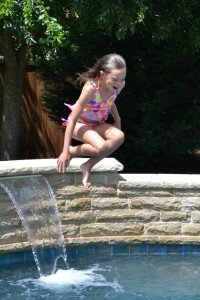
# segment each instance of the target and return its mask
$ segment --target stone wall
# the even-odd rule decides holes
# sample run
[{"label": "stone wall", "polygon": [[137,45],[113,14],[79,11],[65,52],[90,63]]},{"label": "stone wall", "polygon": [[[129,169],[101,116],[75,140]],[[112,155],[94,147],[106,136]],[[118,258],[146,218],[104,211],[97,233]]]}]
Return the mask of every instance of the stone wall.
[{"label": "stone wall", "polygon": [[[124,167],[113,158],[106,158],[95,167],[92,173],[92,190],[85,190],[81,183],[81,174],[78,167],[85,159],[78,158],[72,160],[69,172],[64,174],[57,173],[55,159],[0,162],[0,178],[6,176],[14,176],[36,174],[41,174],[48,180],[55,194],[59,208],[63,231],[66,243],[71,245],[103,243],[133,243],[137,244],[142,242],[151,243],[186,244],[200,244],[200,175],[140,174],[118,174]],[[0,252],[16,251],[30,248],[25,231],[11,201],[2,188],[0,194]]]},{"label": "stone wall", "polygon": [[141,230],[139,233],[138,237],[133,237],[134,242],[141,242],[171,244],[199,244],[200,240],[199,236],[200,232],[200,175],[166,174],[123,174],[118,184],[118,198],[127,200],[129,208],[126,219],[127,221],[136,222],[138,226],[141,223]]}]

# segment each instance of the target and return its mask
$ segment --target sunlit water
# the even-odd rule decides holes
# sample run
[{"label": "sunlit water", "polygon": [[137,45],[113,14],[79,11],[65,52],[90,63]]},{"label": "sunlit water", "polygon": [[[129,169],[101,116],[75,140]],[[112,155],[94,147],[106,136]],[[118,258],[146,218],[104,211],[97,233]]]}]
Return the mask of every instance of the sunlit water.
[{"label": "sunlit water", "polygon": [[157,256],[151,255],[147,256],[143,255],[137,255],[129,257],[122,256],[101,258],[82,258],[76,261],[69,262],[70,270],[59,270],[54,274],[49,276],[38,278],[38,273],[35,266],[21,265],[15,265],[1,268],[0,277],[0,300],[13,299],[47,299],[51,300],[72,299],[103,300],[101,299],[138,300],[195,300],[200,299],[200,256],[196,255],[184,256],[176,254],[176,255]]}]

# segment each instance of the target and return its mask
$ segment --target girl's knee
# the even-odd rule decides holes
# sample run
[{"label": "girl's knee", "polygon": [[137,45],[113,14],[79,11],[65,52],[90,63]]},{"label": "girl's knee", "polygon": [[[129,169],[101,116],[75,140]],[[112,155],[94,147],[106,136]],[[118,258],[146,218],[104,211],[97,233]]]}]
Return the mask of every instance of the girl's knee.
[{"label": "girl's knee", "polygon": [[118,129],[115,133],[114,136],[115,140],[120,144],[122,144],[124,142],[125,136],[124,132]]},{"label": "girl's knee", "polygon": [[97,155],[97,156],[101,156],[107,153],[108,149],[108,147],[105,141],[104,143],[100,143],[97,147],[96,145],[95,151]]}]

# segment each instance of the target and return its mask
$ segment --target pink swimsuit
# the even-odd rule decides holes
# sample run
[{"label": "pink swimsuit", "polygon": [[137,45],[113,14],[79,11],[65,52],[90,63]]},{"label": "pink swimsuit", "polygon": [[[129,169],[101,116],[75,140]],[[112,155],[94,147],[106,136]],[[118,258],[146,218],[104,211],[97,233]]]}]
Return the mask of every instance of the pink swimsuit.
[{"label": "pink swimsuit", "polygon": [[[115,101],[115,100],[119,93],[116,90],[107,100],[103,101],[102,100],[99,91],[97,88],[94,99],[90,100],[83,110],[78,120],[78,122],[83,123],[87,125],[93,126],[101,124],[101,123],[105,123],[110,113],[111,108]],[[70,114],[68,118],[68,119],[62,119],[63,123],[62,126],[67,126],[67,124],[70,117]],[[64,104],[72,110],[73,110],[74,105],[66,104],[66,103]]]}]

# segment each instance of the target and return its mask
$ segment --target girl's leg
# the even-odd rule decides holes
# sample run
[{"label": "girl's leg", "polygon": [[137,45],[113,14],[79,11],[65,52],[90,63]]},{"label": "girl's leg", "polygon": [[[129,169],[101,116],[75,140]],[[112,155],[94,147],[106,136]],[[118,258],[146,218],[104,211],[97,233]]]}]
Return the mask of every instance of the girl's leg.
[{"label": "girl's leg", "polygon": [[102,124],[97,126],[93,129],[89,126],[82,124],[78,123],[74,131],[73,138],[83,142],[83,145],[78,146],[74,147],[70,147],[70,154],[73,156],[92,156],[87,162],[81,165],[81,169],[83,173],[83,184],[87,189],[90,185],[89,180],[90,172],[93,166],[105,157],[109,155],[119,147],[123,143],[124,139],[124,135],[122,131],[113,126],[109,124]]},{"label": "girl's leg", "polygon": [[70,146],[70,155],[75,156],[87,156],[98,157],[107,156],[119,147],[123,143],[124,139],[124,133],[112,125],[108,124],[103,124],[99,125],[94,128],[88,126],[81,123],[77,123],[73,134],[73,138],[84,143],[83,144],[75,147]]},{"label": "girl's leg", "polygon": [[97,128],[97,132],[102,136],[103,136],[107,145],[107,151],[104,155],[100,157],[96,156],[97,157],[91,157],[88,161],[83,164],[82,164],[81,168],[83,173],[83,184],[88,186],[88,182],[90,174],[92,167],[104,158],[108,156],[112,153],[122,144],[124,140],[124,136],[123,132],[115,127],[110,125],[111,124],[104,124]]}]

